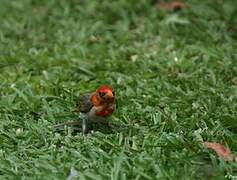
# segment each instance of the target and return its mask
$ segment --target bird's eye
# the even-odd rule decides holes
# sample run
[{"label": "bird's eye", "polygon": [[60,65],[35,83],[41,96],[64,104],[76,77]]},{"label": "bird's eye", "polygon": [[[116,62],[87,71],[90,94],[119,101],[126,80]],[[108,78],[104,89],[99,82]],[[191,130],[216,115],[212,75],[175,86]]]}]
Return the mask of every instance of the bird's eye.
[{"label": "bird's eye", "polygon": [[115,92],[114,91],[112,92],[113,96],[115,96]]},{"label": "bird's eye", "polygon": [[100,97],[106,96],[104,95],[107,94],[103,92],[99,92]]}]

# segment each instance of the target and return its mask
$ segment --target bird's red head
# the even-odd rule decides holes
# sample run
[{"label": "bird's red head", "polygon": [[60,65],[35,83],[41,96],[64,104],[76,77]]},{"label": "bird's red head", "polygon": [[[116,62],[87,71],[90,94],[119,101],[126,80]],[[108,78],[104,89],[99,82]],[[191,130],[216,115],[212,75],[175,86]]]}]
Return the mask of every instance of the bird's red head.
[{"label": "bird's red head", "polygon": [[107,85],[103,85],[99,87],[98,87],[96,91],[96,93],[100,100],[101,99],[102,101],[109,102],[113,102],[115,98],[115,93],[112,87]]},{"label": "bird's red head", "polygon": [[115,93],[112,87],[111,87],[107,85],[103,85],[99,87],[98,87],[95,92],[94,94],[91,98],[92,102],[94,106],[99,106],[105,104],[114,103],[115,101]]},{"label": "bird's red head", "polygon": [[[103,85],[96,89],[96,91],[93,96],[92,94],[91,100],[94,106],[96,107],[100,107],[100,110],[96,112],[97,117],[98,116],[107,117],[111,115],[115,109],[115,93],[112,87],[111,87],[107,85]],[[101,108],[102,106],[102,110]]]}]

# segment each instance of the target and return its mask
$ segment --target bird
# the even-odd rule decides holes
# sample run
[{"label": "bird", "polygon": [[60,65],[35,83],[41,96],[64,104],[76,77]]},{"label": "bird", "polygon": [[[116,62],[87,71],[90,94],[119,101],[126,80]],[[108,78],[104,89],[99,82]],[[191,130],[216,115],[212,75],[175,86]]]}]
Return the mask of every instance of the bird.
[{"label": "bird", "polygon": [[76,109],[75,111],[80,113],[83,115],[82,120],[82,133],[84,134],[88,134],[92,128],[93,121],[94,122],[99,122],[99,121],[103,122],[105,121],[112,115],[116,108],[115,97],[115,92],[113,88],[111,86],[107,85],[101,85],[93,92],[83,94],[79,97],[77,102],[76,105]]}]

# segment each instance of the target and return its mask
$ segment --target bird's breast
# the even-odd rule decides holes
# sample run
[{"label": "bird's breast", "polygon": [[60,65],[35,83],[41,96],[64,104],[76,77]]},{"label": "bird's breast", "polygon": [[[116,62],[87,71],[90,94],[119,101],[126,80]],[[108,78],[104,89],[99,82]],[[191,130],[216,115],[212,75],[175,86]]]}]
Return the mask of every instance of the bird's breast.
[{"label": "bird's breast", "polygon": [[105,118],[111,116],[114,111],[115,107],[114,104],[111,104],[104,106],[105,105],[101,106],[95,106],[91,109],[89,113],[89,117],[92,119],[101,118]]}]

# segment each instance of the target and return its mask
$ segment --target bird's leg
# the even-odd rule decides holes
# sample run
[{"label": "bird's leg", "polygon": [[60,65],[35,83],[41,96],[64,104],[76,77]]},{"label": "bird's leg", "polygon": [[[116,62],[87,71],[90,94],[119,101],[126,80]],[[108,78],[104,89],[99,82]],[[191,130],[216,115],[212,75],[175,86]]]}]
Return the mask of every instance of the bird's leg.
[{"label": "bird's leg", "polygon": [[88,116],[85,116],[82,120],[82,133],[85,135],[89,133],[91,129],[91,124],[90,120]]}]

